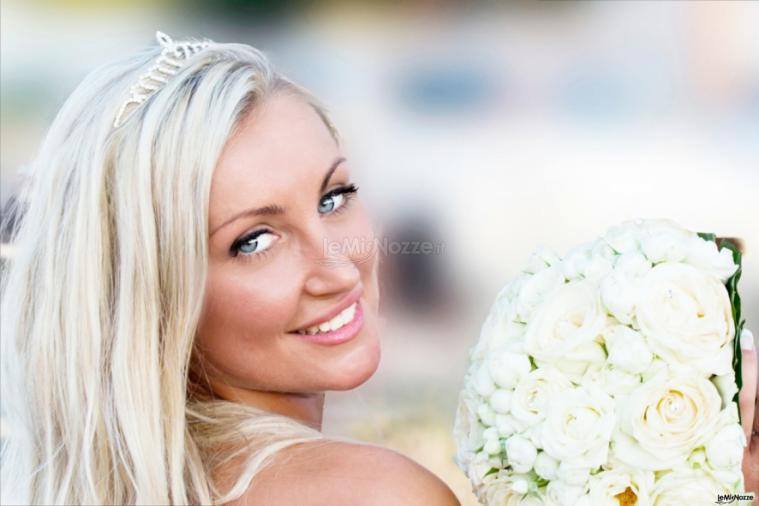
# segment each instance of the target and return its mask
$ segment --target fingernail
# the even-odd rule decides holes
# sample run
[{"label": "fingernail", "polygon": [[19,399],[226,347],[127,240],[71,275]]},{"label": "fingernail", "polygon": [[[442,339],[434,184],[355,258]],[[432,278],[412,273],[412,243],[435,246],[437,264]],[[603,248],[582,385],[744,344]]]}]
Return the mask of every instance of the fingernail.
[{"label": "fingernail", "polygon": [[754,337],[752,332],[748,329],[744,329],[741,334],[740,339],[740,344],[742,349],[746,351],[751,351],[754,347]]}]

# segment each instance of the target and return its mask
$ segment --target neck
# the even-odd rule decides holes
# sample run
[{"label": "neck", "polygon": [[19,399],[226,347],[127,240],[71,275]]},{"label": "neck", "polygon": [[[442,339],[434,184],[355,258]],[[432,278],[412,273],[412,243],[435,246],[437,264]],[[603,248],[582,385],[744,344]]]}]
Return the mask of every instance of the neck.
[{"label": "neck", "polygon": [[324,403],[324,392],[310,393],[294,393],[250,390],[236,387],[225,384],[214,384],[213,389],[218,396],[231,401],[243,403],[263,410],[293,418],[321,432],[322,426]]}]

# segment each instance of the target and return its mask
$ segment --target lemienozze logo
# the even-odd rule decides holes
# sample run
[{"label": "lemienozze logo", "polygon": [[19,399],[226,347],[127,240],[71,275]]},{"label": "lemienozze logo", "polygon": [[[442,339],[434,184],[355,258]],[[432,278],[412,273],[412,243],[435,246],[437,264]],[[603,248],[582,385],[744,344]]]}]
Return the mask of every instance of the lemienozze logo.
[{"label": "lemienozze logo", "polygon": [[734,503],[736,501],[753,501],[755,497],[753,493],[750,492],[745,494],[718,494],[716,504],[722,505]]}]

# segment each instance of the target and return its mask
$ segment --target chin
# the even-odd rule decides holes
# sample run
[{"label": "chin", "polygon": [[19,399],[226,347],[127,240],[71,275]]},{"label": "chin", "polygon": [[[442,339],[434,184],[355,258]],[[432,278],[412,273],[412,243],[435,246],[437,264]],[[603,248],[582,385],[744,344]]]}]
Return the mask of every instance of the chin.
[{"label": "chin", "polygon": [[357,387],[366,382],[376,371],[379,365],[381,357],[381,349],[377,335],[374,333],[359,349],[353,350],[339,361],[330,373],[330,384],[325,390],[349,390]]}]

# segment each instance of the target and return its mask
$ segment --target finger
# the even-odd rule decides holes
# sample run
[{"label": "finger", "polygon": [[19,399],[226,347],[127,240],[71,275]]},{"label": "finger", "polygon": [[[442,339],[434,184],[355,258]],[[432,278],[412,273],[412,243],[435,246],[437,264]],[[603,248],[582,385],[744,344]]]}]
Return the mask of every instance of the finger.
[{"label": "finger", "polygon": [[740,342],[742,353],[742,387],[739,394],[739,404],[741,416],[741,423],[745,433],[747,442],[751,443],[752,430],[755,424],[755,409],[757,397],[757,357],[753,334],[748,329],[744,329],[740,337]]}]

